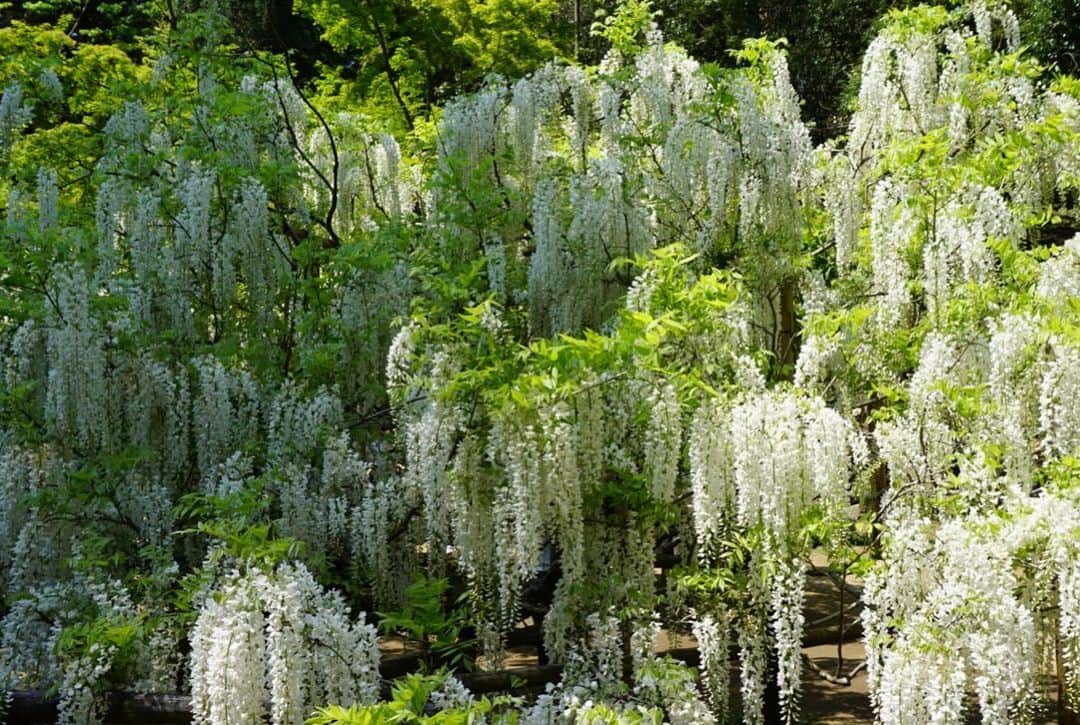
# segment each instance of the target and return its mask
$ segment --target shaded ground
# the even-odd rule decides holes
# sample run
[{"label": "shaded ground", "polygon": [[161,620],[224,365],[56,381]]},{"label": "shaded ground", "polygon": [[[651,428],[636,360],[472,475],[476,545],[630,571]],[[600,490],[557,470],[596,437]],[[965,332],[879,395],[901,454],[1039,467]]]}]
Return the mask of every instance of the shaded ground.
[{"label": "shaded ground", "polygon": [[[808,645],[802,650],[810,664],[804,666],[802,679],[801,722],[828,725],[843,725],[874,722],[865,667],[865,652],[858,620],[858,606],[851,607],[852,603],[858,602],[863,582],[851,576],[846,580],[844,628],[846,642],[838,648],[837,638],[838,632],[836,617],[828,618],[840,610],[839,582],[823,574],[811,571],[807,578],[804,612]],[[664,631],[659,642],[658,652],[668,652],[682,659],[694,659],[695,642],[692,637]],[[1042,714],[1034,720],[1035,725],[1053,725],[1056,721],[1056,699],[1052,679],[1048,678],[1041,683]],[[505,665],[509,670],[528,670],[537,666],[536,649],[531,646],[510,647]],[[836,679],[839,654],[842,658],[839,674],[850,677],[850,682],[832,682],[820,673],[826,673]],[[823,570],[825,562],[823,557],[815,556],[812,563]],[[738,683],[733,681],[733,689],[737,691]],[[973,725],[979,722],[977,717],[972,720]]]},{"label": "shaded ground", "polygon": [[[837,724],[873,722],[873,712],[870,705],[865,669],[860,670],[851,681],[850,685],[833,684],[804,669],[802,691],[802,704],[804,722]],[[821,669],[831,672],[835,668],[837,647],[833,644],[804,648],[804,653]],[[853,642],[843,645],[844,670],[845,675],[864,659],[865,651],[862,642]]]}]

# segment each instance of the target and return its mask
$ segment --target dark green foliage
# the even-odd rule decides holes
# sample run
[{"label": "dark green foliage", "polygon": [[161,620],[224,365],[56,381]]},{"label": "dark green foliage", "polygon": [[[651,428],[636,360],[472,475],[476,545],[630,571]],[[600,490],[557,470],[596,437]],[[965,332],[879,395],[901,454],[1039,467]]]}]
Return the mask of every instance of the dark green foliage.
[{"label": "dark green foliage", "polygon": [[806,2],[785,2],[778,0],[657,0],[656,5],[662,12],[661,26],[670,39],[686,48],[690,55],[700,60],[735,65],[730,51],[741,47],[742,39],[752,37],[786,38],[792,84],[803,100],[805,118],[813,124],[813,131],[819,140],[843,133],[846,128],[844,98],[849,79],[869,41],[877,19],[890,9],[915,4],[907,0],[810,0]]},{"label": "dark green foliage", "polygon": [[1020,20],[1022,40],[1040,60],[1062,74],[1076,75],[1080,70],[1080,3],[1075,0],[1014,0],[1012,5]]}]

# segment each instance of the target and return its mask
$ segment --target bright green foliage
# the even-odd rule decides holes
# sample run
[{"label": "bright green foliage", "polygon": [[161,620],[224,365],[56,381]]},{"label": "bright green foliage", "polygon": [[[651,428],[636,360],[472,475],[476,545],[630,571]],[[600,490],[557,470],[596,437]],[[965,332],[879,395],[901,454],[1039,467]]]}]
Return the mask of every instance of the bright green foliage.
[{"label": "bright green foliage", "polygon": [[471,725],[482,723],[493,725],[515,725],[519,720],[518,714],[510,708],[520,702],[515,698],[501,696],[493,699],[483,698],[473,700],[461,708],[455,707],[429,712],[428,704],[433,692],[445,685],[448,674],[442,673],[434,675],[409,675],[393,684],[391,702],[370,706],[353,706],[348,708],[333,706],[318,709],[315,715],[307,720],[307,725],[391,725],[395,723],[406,725]]},{"label": "bright green foliage", "polygon": [[271,500],[266,497],[264,483],[252,480],[244,489],[227,495],[208,495],[193,493],[181,498],[175,509],[178,526],[193,522],[195,529],[177,529],[176,535],[202,535],[214,544],[207,563],[213,565],[219,562],[238,561],[272,568],[278,564],[304,557],[304,542],[279,535],[271,523],[256,523],[268,518]]},{"label": "bright green foliage", "polygon": [[9,148],[0,147],[0,198],[6,198],[13,178],[26,184],[35,177],[39,168],[56,169],[67,196],[77,205],[87,188],[85,182],[102,150],[100,133],[109,117],[121,107],[124,98],[136,97],[139,85],[148,79],[148,69],[141,68],[116,46],[74,43],[62,30],[46,25],[32,25],[16,22],[0,29],[0,75],[5,87],[15,82],[22,88],[25,105],[31,108],[32,119],[28,128]]},{"label": "bright green foliage", "polygon": [[645,43],[644,35],[653,27],[655,19],[660,13],[654,9],[650,0],[622,0],[619,5],[618,12],[604,16],[592,25],[592,33],[606,41],[611,48],[628,57],[632,57],[644,47]]},{"label": "bright green foliage", "polygon": [[324,40],[356,64],[355,78],[335,82],[343,104],[361,103],[368,114],[391,122],[394,127],[412,130],[419,119],[429,117],[437,104],[477,85],[488,73],[517,78],[566,51],[566,42],[557,19],[559,4],[554,0],[497,0],[488,3],[469,0],[377,0],[361,3],[332,0],[300,0],[296,9],[313,19],[322,30]]},{"label": "bright green foliage", "polygon": [[105,0],[87,3],[80,0],[24,0],[0,2],[0,26],[15,22],[62,27],[66,35],[81,42],[100,44],[117,45],[127,52],[140,51],[157,24],[165,18],[170,8],[175,12],[177,4],[171,0]]}]

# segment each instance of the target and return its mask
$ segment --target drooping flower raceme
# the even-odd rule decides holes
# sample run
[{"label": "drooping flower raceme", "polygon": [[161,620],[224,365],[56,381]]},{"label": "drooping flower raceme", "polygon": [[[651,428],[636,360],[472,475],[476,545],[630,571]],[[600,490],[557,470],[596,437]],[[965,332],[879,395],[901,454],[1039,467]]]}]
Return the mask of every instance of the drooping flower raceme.
[{"label": "drooping flower raceme", "polygon": [[346,705],[371,702],[378,696],[378,654],[375,629],[361,621],[353,622],[340,595],[322,589],[302,564],[281,564],[274,572],[230,572],[216,591],[207,594],[192,634],[191,674],[193,719],[198,724],[257,721],[267,716],[273,725],[301,725],[316,705],[331,702]]},{"label": "drooping flower raceme", "polygon": [[[849,421],[816,398],[801,398],[785,392],[760,391],[749,393],[727,406],[720,400],[705,400],[695,416],[689,451],[698,553],[707,564],[722,546],[721,535],[731,529],[760,531],[761,549],[754,552],[750,560],[751,608],[738,622],[744,714],[748,721],[761,721],[768,647],[774,647],[779,663],[777,679],[784,715],[789,722],[797,719],[799,678],[801,667],[802,606],[804,575],[793,540],[800,517],[816,505],[833,517],[845,509],[852,472],[866,461],[865,444]],[[707,639],[717,639],[711,619],[701,619],[698,626]]]}]

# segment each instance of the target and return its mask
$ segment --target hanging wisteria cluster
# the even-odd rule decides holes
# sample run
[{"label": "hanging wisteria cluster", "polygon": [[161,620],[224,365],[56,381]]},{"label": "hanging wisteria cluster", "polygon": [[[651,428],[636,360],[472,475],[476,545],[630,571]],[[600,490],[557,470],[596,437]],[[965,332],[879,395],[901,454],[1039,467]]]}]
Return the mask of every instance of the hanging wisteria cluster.
[{"label": "hanging wisteria cluster", "polygon": [[[291,541],[289,551],[326,559],[357,553],[357,561],[383,576],[388,600],[397,596],[403,584],[382,574],[396,563],[392,542],[365,533],[388,530],[405,517],[385,450],[351,433],[356,419],[386,404],[380,383],[357,381],[352,374],[381,376],[393,319],[407,309],[407,279],[396,264],[359,268],[303,251],[362,233],[375,222],[398,223],[408,213],[416,186],[392,137],[363,134],[356,118],[337,118],[337,129],[355,135],[358,157],[327,154],[326,134],[290,81],[238,77],[233,91],[202,65],[191,116],[176,115],[146,99],[124,102],[105,126],[87,210],[62,194],[57,171],[41,168],[33,191],[11,190],[4,240],[51,255],[35,285],[42,304],[11,324],[3,336],[4,411],[25,422],[4,430],[0,495],[0,583],[18,604],[4,611],[0,688],[58,688],[63,722],[94,722],[105,690],[120,684],[158,692],[192,688],[197,720],[211,722],[257,718],[268,698],[273,722],[302,723],[317,703],[372,700],[378,671],[373,628],[349,622],[340,594],[324,592],[301,562],[263,571],[260,553],[238,545],[237,510],[251,535]],[[217,539],[221,557],[243,571],[185,605],[198,607],[193,630],[173,609],[179,574],[199,570],[207,542],[196,535]],[[32,104],[12,85],[1,103],[4,158],[32,116]],[[312,369],[327,340],[354,326],[365,328],[336,349],[344,379],[313,382]],[[115,561],[126,561],[150,573],[118,583]],[[165,63],[153,83],[164,84],[185,69]],[[107,604],[98,591],[118,592],[124,605]],[[196,516],[204,526],[178,534]],[[182,636],[194,654],[183,662]],[[323,235],[307,241],[313,227]]]},{"label": "hanging wisteria cluster", "polygon": [[[625,281],[611,275],[611,263],[675,242],[699,252],[705,262],[736,257],[751,280],[752,302],[767,347],[775,347],[781,323],[775,312],[781,293],[777,282],[793,275],[812,158],[808,130],[803,126],[783,53],[769,45],[751,48],[755,74],[735,73],[721,79],[710,78],[691,58],[667,45],[653,27],[639,55],[629,59],[614,50],[593,74],[554,63],[515,83],[493,82],[477,94],[453,102],[444,111],[432,214],[435,235],[447,250],[467,247],[485,255],[489,289],[503,299],[527,299],[529,334],[538,336],[599,326],[613,311],[613,304],[625,290]],[[721,105],[710,105],[720,86],[729,98]]]},{"label": "hanging wisteria cluster", "polygon": [[[718,382],[738,372],[738,382],[765,380],[746,352],[755,344],[782,352],[781,289],[792,280],[811,156],[808,132],[800,122],[783,55],[773,46],[753,47],[755,71],[712,80],[695,62],[664,44],[653,28],[635,59],[612,51],[595,76],[553,64],[512,85],[498,81],[445,109],[431,217],[432,232],[448,252],[463,247],[484,253],[487,287],[495,296],[475,320],[480,345],[503,343],[514,333],[533,338],[597,326],[612,315],[628,281],[612,273],[613,264],[674,242],[700,255],[691,268],[705,271],[712,260],[735,255],[756,271],[737,304],[719,294],[715,302],[729,308],[693,336]],[[564,396],[556,381],[535,398],[486,403],[478,415],[475,400],[445,393],[481,361],[458,362],[470,343],[432,338],[423,345],[410,325],[394,343],[387,373],[395,398],[413,402],[397,410],[406,445],[406,476],[423,495],[429,549],[442,550],[447,543],[490,609],[484,628],[505,633],[517,619],[523,589],[555,549],[561,574],[544,624],[546,647],[559,658],[568,656],[583,631],[582,615],[597,604],[652,608],[654,542],[660,532],[650,508],[672,507],[682,485],[684,403],[671,381],[633,371],[582,369],[566,382],[576,391]],[[629,315],[661,315],[694,279],[681,280],[677,291],[660,270],[645,270],[630,288],[626,304]],[[626,513],[613,517],[604,511],[612,484],[638,486],[642,496]],[[717,83],[730,93],[729,105],[704,111]],[[614,585],[604,594],[585,584],[599,572]]]},{"label": "hanging wisteria cluster", "polygon": [[347,608],[338,593],[324,591],[303,565],[283,564],[270,574],[259,571],[228,573],[213,592],[207,592],[190,637],[192,652],[191,686],[194,723],[224,723],[266,718],[275,725],[301,724],[319,703],[334,702],[347,706],[374,701],[378,695],[378,653],[375,628],[361,621],[352,622]]},{"label": "hanging wisteria cluster", "polygon": [[[320,704],[367,705],[379,697],[377,631],[351,610],[398,611],[417,577],[446,577],[476,639],[484,666],[497,666],[508,636],[528,615],[543,634],[544,655],[564,665],[564,680],[519,712],[524,723],[765,721],[770,691],[785,722],[799,721],[805,593],[811,551],[870,560],[861,604],[872,702],[882,724],[1030,721],[1041,707],[1040,676],[1056,658],[1062,693],[1080,694],[1080,335],[1076,321],[1080,288],[1080,87],[1068,78],[1045,84],[1021,48],[1017,18],[1002,2],[977,0],[954,9],[920,7],[891,14],[866,53],[848,136],[813,149],[780,44],[747,41],[735,70],[703,67],[644,25],[633,52],[620,43],[593,69],[554,61],[521,80],[492,79],[443,108],[428,152],[354,114],[324,114],[272,60],[230,66],[194,47],[162,57],[143,97],[117,103],[87,179],[44,166],[12,182],[1,232],[6,260],[0,340],[0,689],[56,688],[63,723],[97,722],[107,690],[190,691],[195,722],[302,723]],[[14,82],[0,96],[0,165],[34,132],[34,97]],[[691,630],[701,657],[698,673],[654,655],[660,628]],[[477,703],[458,681],[447,680],[432,702],[447,710]],[[181,85],[189,95],[185,113],[162,99]],[[47,79],[35,85],[56,96],[64,87]],[[198,43],[219,42],[209,21]]]},{"label": "hanging wisteria cluster", "polygon": [[[880,722],[965,722],[973,702],[983,723],[1028,721],[1038,711],[1038,675],[1045,662],[1059,658],[1067,681],[1076,676],[1072,576],[1076,563],[1076,489],[1067,462],[1076,451],[1073,405],[1063,403],[1076,383],[1074,330],[1057,317],[1076,295],[1075,241],[1040,248],[1033,221],[1076,191],[1075,135],[1080,125],[1075,103],[1057,89],[1039,93],[1032,69],[1020,58],[1016,17],[1002,4],[975,3],[957,12],[923,9],[899,15],[866,53],[860,97],[847,145],[832,158],[826,203],[834,223],[837,273],[832,303],[807,322],[810,332],[798,366],[801,382],[832,392],[856,413],[881,403],[866,402],[867,384],[898,392],[905,404],[874,422],[872,447],[885,472],[877,506],[886,544],[863,594],[869,677],[873,702]],[[872,364],[858,359],[899,330],[919,353],[910,363],[883,353]],[[1014,162],[992,163],[1000,148],[995,133],[1046,139],[1027,147]],[[824,324],[844,306],[861,318],[851,327]],[[920,147],[940,159],[927,167],[911,155]],[[1067,129],[1068,144],[1039,130],[1050,126]],[[1017,284],[1027,285],[1033,294],[1014,293]],[[863,280],[854,295],[849,281]]]},{"label": "hanging wisteria cluster", "polygon": [[713,704],[723,712],[728,697],[727,654],[734,629],[739,632],[744,720],[762,723],[766,652],[772,647],[778,660],[777,684],[783,712],[789,721],[797,719],[803,621],[804,553],[794,542],[801,519],[813,508],[835,517],[845,516],[855,470],[867,464],[868,452],[865,442],[851,423],[817,398],[801,399],[789,393],[757,391],[730,402],[717,399],[701,404],[694,419],[688,451],[698,557],[709,564],[722,555],[732,531],[754,532],[761,541],[749,560],[751,590],[748,604],[739,612],[704,613],[695,628],[707,672],[706,682]]}]

